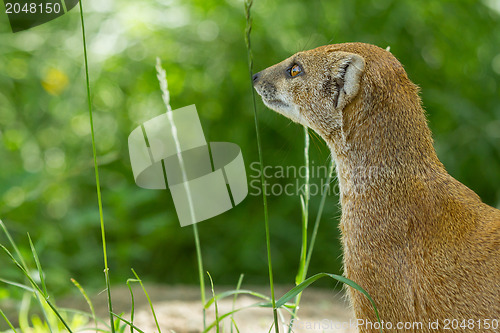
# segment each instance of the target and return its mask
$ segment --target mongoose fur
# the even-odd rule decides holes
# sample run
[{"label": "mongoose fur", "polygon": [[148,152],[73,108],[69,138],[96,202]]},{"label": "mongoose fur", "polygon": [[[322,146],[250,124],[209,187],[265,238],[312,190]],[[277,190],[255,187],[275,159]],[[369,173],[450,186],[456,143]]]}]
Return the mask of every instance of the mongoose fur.
[{"label": "mongoose fur", "polygon": [[[344,255],[344,275],[364,288],[373,298],[380,312],[381,319],[394,325],[386,332],[449,332],[445,328],[446,320],[475,321],[473,326],[459,327],[454,332],[499,332],[485,326],[485,321],[500,320],[500,211],[483,203],[477,194],[449,175],[436,155],[417,86],[411,82],[399,61],[388,51],[372,45],[360,43],[347,43],[319,47],[309,51],[300,52],[285,60],[254,75],[254,87],[261,96],[265,105],[291,119],[316,131],[329,145],[334,159],[339,183],[342,214],[340,225]],[[374,323],[377,321],[370,303],[360,292],[347,288],[356,318]],[[395,329],[398,322],[422,322],[423,326],[406,329]],[[361,324],[359,332],[376,332],[380,331]],[[429,327],[429,323],[436,321],[439,326]]]}]

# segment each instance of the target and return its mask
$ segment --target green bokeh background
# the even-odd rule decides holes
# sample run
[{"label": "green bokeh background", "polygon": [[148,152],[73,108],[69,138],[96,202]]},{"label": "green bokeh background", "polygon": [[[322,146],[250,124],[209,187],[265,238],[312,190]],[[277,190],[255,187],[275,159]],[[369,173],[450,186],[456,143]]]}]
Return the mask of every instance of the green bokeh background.
[{"label": "green bokeh background", "polygon": [[[84,2],[95,127],[111,277],[114,284],[124,284],[132,266],[145,281],[173,284],[196,284],[197,277],[192,227],[180,228],[169,191],[144,190],[135,185],[128,156],[127,137],[134,128],[165,111],[154,68],[156,56],[160,57],[167,72],[173,109],[196,103],[207,141],[232,141],[241,147],[250,181],[258,176],[251,164],[258,160],[250,85],[244,36],[245,21],[242,0],[179,0],[89,0]],[[438,154],[450,173],[475,191],[490,205],[500,207],[500,4],[499,0],[469,1],[358,0],[354,1],[254,0],[252,41],[256,71],[280,61],[298,51],[330,43],[360,41],[387,47],[404,65],[410,78],[421,87],[421,94],[435,140]],[[71,291],[71,276],[89,290],[104,289],[102,250],[86,96],[79,11],[77,7],[56,20],[24,32],[12,34],[4,9],[0,14],[0,216],[27,257],[30,253],[26,233],[30,232],[45,269],[49,288],[55,294]],[[245,201],[232,210],[198,225],[205,267],[211,274],[216,284],[235,284],[241,272],[245,274],[245,284],[264,284],[268,282],[262,200],[252,188]],[[293,284],[300,253],[300,201],[298,196],[271,196],[269,202],[273,260],[276,283]],[[268,110],[258,101],[265,164],[272,166],[302,166],[304,141],[301,127]],[[328,199],[309,273],[341,273],[341,251],[337,224],[341,212],[335,192]],[[329,164],[329,151],[321,140],[311,135],[311,162],[315,167]],[[21,281],[21,276],[5,255],[0,254],[0,277]],[[294,177],[270,177],[270,184],[297,183]],[[16,296],[16,292],[1,285],[0,298],[8,299]],[[320,196],[311,197],[311,219],[315,218]],[[5,236],[0,234],[0,243],[6,244]],[[315,177],[311,180],[318,185],[322,179]]]}]

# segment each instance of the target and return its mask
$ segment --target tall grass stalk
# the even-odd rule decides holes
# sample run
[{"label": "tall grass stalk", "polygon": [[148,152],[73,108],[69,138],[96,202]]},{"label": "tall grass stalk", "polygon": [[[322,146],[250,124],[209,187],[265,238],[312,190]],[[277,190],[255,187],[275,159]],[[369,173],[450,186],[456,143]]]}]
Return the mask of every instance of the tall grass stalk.
[{"label": "tall grass stalk", "polygon": [[305,267],[304,271],[306,276],[312,255],[316,239],[317,234],[323,211],[325,202],[328,195],[333,177],[335,164],[332,158],[330,163],[327,180],[323,189],[322,197],[320,203],[314,225],[313,230],[311,236],[310,246],[307,254]]},{"label": "tall grass stalk", "polygon": [[[304,125],[304,161],[305,171],[304,182],[304,195],[300,195],[302,215],[302,232],[301,253],[298,272],[295,281],[297,286],[305,280],[307,273],[306,265],[307,259],[307,250],[308,228],[309,210],[310,188],[310,164],[309,153],[310,141],[308,128]],[[295,317],[299,308],[302,292],[299,292],[295,298],[295,305],[291,319]],[[293,325],[289,325],[288,332],[290,333]]]},{"label": "tall grass stalk", "polygon": [[136,273],[134,269],[132,269],[132,271],[136,279],[136,280],[140,285],[146,297],[152,313],[155,321],[156,326],[158,330],[158,333],[161,333],[161,331],[156,314],[151,300],[147,291],[142,282],[142,281]]},{"label": "tall grass stalk", "polygon": [[216,333],[219,333],[220,331],[220,321],[219,316],[218,305],[214,288],[213,280],[209,272],[206,273],[208,274],[211,286],[212,295],[214,299],[215,314],[216,326]]},{"label": "tall grass stalk", "polygon": [[310,187],[310,173],[309,144],[310,146],[308,128],[304,125],[304,164],[305,168],[304,185],[304,195],[300,196],[301,203],[302,217],[302,235],[301,252],[299,269],[296,278],[296,283],[297,285],[304,281],[306,273],[305,270],[307,250],[308,227],[309,211]]},{"label": "tall grass stalk", "polygon": [[[172,113],[172,109],[170,103],[170,94],[168,88],[168,82],[166,77],[166,73],[161,64],[161,60],[157,57],[156,71],[157,69],[157,75],[162,93],[162,98],[166,107],[170,123],[172,127],[172,134],[176,143],[176,147],[178,154],[180,167],[182,172],[183,182],[184,183],[188,199],[190,213],[193,221],[195,220],[194,207],[190,190],[187,175],[185,169],[183,158],[182,159],[180,144],[177,135],[177,129],[173,120]],[[195,242],[200,288],[202,306],[203,324],[204,329],[206,328],[205,291],[205,287],[201,249],[198,231],[196,223],[193,223],[193,230]],[[166,173],[164,165],[162,165],[164,170],[165,183],[167,184]]]},{"label": "tall grass stalk", "polygon": [[252,99],[254,114],[254,121],[255,125],[257,146],[260,165],[261,183],[264,212],[264,218],[268,264],[271,298],[273,313],[275,332],[279,333],[279,326],[276,305],[272,265],[271,248],[268,213],[266,188],[264,185],[265,180],[263,167],[264,168],[260,134],[259,129],[259,125],[257,109],[256,105],[255,92],[253,88],[253,57],[251,47],[251,33],[252,27],[251,8],[253,4],[253,0],[245,0],[244,2],[246,22],[245,39],[247,51],[250,86],[252,93]]},{"label": "tall grass stalk", "polygon": [[[303,267],[301,267],[303,273],[302,276],[302,280],[298,284],[303,283],[307,275],[308,269],[312,255],[323,211],[325,202],[330,189],[330,185],[332,180],[334,168],[334,163],[332,159],[329,169],[327,180],[323,188],[322,196],[315,221],[313,229],[311,236],[310,246],[307,250],[306,258]],[[292,316],[288,328],[288,333],[292,333],[292,321],[296,316],[298,311],[302,293],[301,291],[296,297]],[[307,147],[307,152],[305,148],[306,167],[307,166],[306,170],[305,184],[309,185],[309,175],[308,142],[308,137],[307,137],[305,146]],[[303,239],[303,250],[304,248],[304,241]]]},{"label": "tall grass stalk", "polygon": [[82,32],[82,37],[84,56],[87,94],[89,117],[90,123],[93,158],[96,182],[97,195],[99,212],[102,243],[104,264],[104,270],[108,304],[109,317],[110,321],[111,333],[115,333],[115,327],[112,307],[111,292],[107,254],[104,220],[103,215],[102,201],[98,169],[97,156],[94,130],[92,106],[88,62],[85,28],[83,10],[82,1],[79,1],[80,13]]},{"label": "tall grass stalk", "polygon": [[128,279],[126,283],[128,287],[130,293],[131,299],[131,312],[130,321],[131,323],[130,328],[130,332],[133,333],[134,333],[133,325],[134,321],[135,311],[135,301],[133,291],[131,286],[131,282],[139,282],[135,279]]}]

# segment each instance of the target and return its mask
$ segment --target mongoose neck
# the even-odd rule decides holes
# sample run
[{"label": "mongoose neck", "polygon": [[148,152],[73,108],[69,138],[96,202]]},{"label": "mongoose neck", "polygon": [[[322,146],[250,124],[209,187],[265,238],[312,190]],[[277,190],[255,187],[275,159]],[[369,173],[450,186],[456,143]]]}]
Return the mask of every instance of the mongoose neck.
[{"label": "mongoose neck", "polygon": [[[400,94],[394,94],[389,98],[383,99],[378,104],[370,103],[362,96],[351,105],[344,110],[344,121],[341,129],[333,133],[331,138],[327,140],[337,164],[337,170],[341,191],[345,192],[358,193],[363,187],[363,191],[375,186],[379,192],[385,186],[392,186],[396,183],[401,187],[412,186],[419,179],[423,180],[435,177],[438,174],[446,174],[444,167],[437,157],[428,125],[415,87],[414,91],[406,91]],[[398,96],[398,101],[394,100],[394,96]]]}]

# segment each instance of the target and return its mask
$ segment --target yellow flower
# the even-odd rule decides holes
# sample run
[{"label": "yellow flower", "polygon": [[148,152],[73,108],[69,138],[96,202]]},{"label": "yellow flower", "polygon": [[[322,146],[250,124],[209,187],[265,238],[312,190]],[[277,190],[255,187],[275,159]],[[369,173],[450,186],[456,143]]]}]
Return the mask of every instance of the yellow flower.
[{"label": "yellow flower", "polygon": [[43,88],[49,93],[56,96],[60,95],[64,91],[68,85],[69,81],[67,75],[62,71],[58,69],[54,68],[50,68],[46,73],[41,83]]}]

